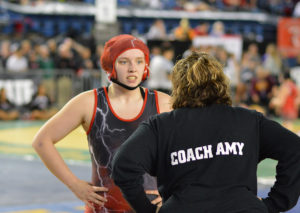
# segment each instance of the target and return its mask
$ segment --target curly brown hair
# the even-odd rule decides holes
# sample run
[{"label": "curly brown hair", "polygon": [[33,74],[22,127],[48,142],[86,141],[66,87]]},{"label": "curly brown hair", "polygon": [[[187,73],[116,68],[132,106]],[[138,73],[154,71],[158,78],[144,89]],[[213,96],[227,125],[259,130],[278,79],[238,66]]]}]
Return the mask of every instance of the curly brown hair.
[{"label": "curly brown hair", "polygon": [[224,74],[222,65],[212,56],[206,53],[200,52],[194,52],[186,58],[179,60],[174,67],[172,75],[172,80],[173,88],[171,97],[173,109],[185,107],[190,107],[194,108],[207,106],[213,104],[220,104],[231,105],[232,102],[229,91],[229,81],[225,74]]}]

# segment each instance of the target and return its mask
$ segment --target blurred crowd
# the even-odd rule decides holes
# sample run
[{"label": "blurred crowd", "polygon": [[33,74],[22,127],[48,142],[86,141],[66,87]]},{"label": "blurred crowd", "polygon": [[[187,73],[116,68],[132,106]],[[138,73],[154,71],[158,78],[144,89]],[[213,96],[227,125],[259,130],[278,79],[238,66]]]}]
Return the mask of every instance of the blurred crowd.
[{"label": "blurred crowd", "polygon": [[150,8],[155,9],[178,10],[182,10],[190,12],[201,11],[242,11],[261,12],[265,12],[273,14],[287,16],[291,16],[295,7],[299,0],[202,0],[198,1],[194,0],[154,0],[150,1],[144,0],[118,0],[119,5],[131,5]]},{"label": "blurred crowd", "polygon": [[[150,0],[117,0],[118,6],[123,7],[135,7],[146,8],[164,10],[179,10],[191,12],[200,11],[243,11],[260,12],[264,12],[277,15],[288,16],[292,16],[295,8],[299,1],[300,0]],[[83,3],[94,4],[96,0],[7,0],[8,2],[21,4],[24,5],[40,5],[49,2],[74,3]],[[299,11],[297,13],[299,16]]]},{"label": "blurred crowd", "polygon": [[7,97],[6,89],[1,87],[0,91],[0,120],[14,120],[18,119],[31,120],[46,120],[50,118],[58,111],[46,90],[46,87],[42,84],[38,85],[36,93],[32,97],[30,102],[25,105],[21,108],[12,103]]},{"label": "blurred crowd", "polygon": [[[31,78],[39,78],[38,81],[34,80],[36,93],[33,96],[31,102],[34,103],[35,96],[40,90],[44,93],[46,98],[45,103],[41,104],[43,110],[47,110],[53,106],[62,107],[72,96],[81,91],[74,91],[75,85],[82,81],[85,84],[80,87],[80,90],[85,90],[93,87],[92,83],[87,81],[94,77],[90,72],[98,70],[99,73],[95,77],[100,76],[100,64],[99,59],[103,49],[103,44],[96,45],[91,48],[92,42],[80,42],[68,37],[60,37],[47,39],[39,37],[34,37],[23,39],[17,37],[0,41],[0,75],[12,78],[14,75],[23,77],[34,76]],[[18,117],[26,119],[43,119],[49,116],[36,116],[36,112],[33,114],[29,113],[33,109],[29,102],[22,106],[15,106],[10,108],[16,109],[20,109],[23,113]],[[8,106],[13,106],[13,100],[4,106],[3,109],[0,105],[0,110],[6,110],[10,111]],[[4,119],[3,116],[0,115],[0,119]],[[5,118],[11,118],[11,115]],[[98,77],[95,81],[99,81]]]},{"label": "blurred crowd", "polygon": [[154,21],[152,25],[150,26],[149,30],[145,35],[147,39],[171,40],[186,41],[192,41],[195,37],[200,36],[211,36],[218,37],[222,36],[226,34],[234,34],[234,32],[231,32],[230,29],[226,29],[224,23],[221,21],[215,21],[214,23],[210,24],[209,22],[201,21],[194,27],[191,26],[190,21],[186,18],[182,18],[184,19],[181,19],[178,25],[172,29],[171,29],[168,34],[166,28],[164,21],[162,19],[158,19]]},{"label": "blurred crowd", "polygon": [[[300,104],[299,85],[291,76],[291,70],[300,66],[300,54],[292,60],[282,55],[274,43],[267,45],[263,53],[259,53],[259,48],[257,43],[252,43],[244,50],[240,60],[233,54],[221,46],[193,46],[193,42],[190,48],[184,51],[182,55],[175,55],[174,47],[168,40],[162,40],[161,46],[151,46],[151,59],[150,66],[151,74],[145,86],[169,93],[171,89],[170,76],[175,62],[181,57],[185,57],[195,50],[207,52],[215,56],[224,65],[224,71],[230,80],[232,96],[235,105],[253,108],[269,115],[283,117],[289,119],[294,119],[298,118],[299,104]],[[45,40],[44,43],[39,43],[26,39],[16,42],[5,40],[1,41],[1,50],[0,55],[3,72],[12,73],[27,73],[37,69],[43,72],[43,84],[37,86],[37,91],[32,100],[26,107],[31,113],[20,118],[35,118],[39,119],[46,118],[33,111],[37,109],[32,105],[43,106],[39,109],[46,110],[50,110],[54,101],[53,87],[49,86],[49,80],[53,82],[57,76],[52,73],[55,70],[68,70],[80,78],[82,69],[95,69],[100,70],[99,59],[103,50],[103,44],[97,45],[94,51],[74,40],[70,38],[65,38],[60,41],[53,39]],[[1,89],[0,119],[13,119],[18,118],[21,116],[13,110],[13,106],[5,97],[5,89]],[[39,95],[47,97],[36,100]],[[51,111],[44,114],[51,115],[53,111]],[[9,112],[5,117],[3,111]],[[219,34],[219,30],[211,33]],[[148,33],[151,34],[151,28]],[[37,103],[42,100],[43,103]]]},{"label": "blurred crowd", "polygon": [[[300,68],[300,54],[294,60],[290,60],[280,53],[276,45],[272,43],[268,44],[263,54],[260,54],[257,43],[251,43],[243,53],[241,60],[237,60],[235,56],[223,47],[219,46],[205,46],[193,47],[184,52],[183,57],[189,55],[193,50],[206,52],[214,56],[223,64],[225,73],[228,77],[230,81],[232,97],[235,105],[240,106],[246,106],[257,109],[267,115],[279,116],[294,119],[298,117],[299,106],[300,102],[299,89],[300,84],[297,84],[296,79],[292,79],[291,74],[291,70],[296,70]],[[168,79],[171,74],[174,60],[174,50],[171,45],[167,43],[163,43],[160,47],[154,47],[151,49],[152,57],[150,64],[151,72],[151,76],[148,82],[148,87],[165,91],[171,91],[171,85]],[[285,101],[290,102],[285,104]]]},{"label": "blurred crowd", "polygon": [[46,70],[48,75],[52,76],[51,72],[55,69],[64,69],[79,75],[82,69],[99,69],[99,56],[102,54],[103,46],[101,43],[92,49],[68,37],[67,38],[55,39],[45,39],[37,41],[27,39],[23,39],[15,41],[9,40],[1,40],[1,59],[0,68],[12,73],[24,73],[28,71],[37,69]]},{"label": "blurred crowd", "polygon": [[[223,46],[209,45],[198,45],[194,42],[197,38],[205,36],[220,38],[234,33],[228,30],[222,21],[216,21],[211,23],[203,21],[192,27],[188,19],[183,18],[173,29],[167,30],[164,21],[160,19],[154,20],[152,24],[144,34],[138,36],[151,44],[151,41],[160,41],[159,45],[149,45],[151,52],[151,59],[150,66],[151,74],[145,86],[169,93],[171,89],[170,76],[175,62],[182,57],[186,57],[194,50],[207,52],[215,56],[224,65],[224,71],[230,80],[232,97],[235,105],[252,108],[260,111],[269,116],[277,116],[289,120],[299,118],[300,98],[299,92],[300,84],[297,77],[300,72],[300,51],[297,57],[289,58],[280,52],[276,44],[271,43],[262,49],[260,40],[255,38],[252,43],[243,47],[243,51],[240,57],[231,52]],[[21,108],[26,109],[21,112],[6,98],[5,89],[1,89],[0,119],[8,120],[13,119],[46,119],[55,112],[54,105],[59,107],[68,100],[68,96],[62,101],[57,100],[54,87],[58,84],[60,90],[59,95],[71,90],[72,79],[64,77],[59,70],[63,73],[70,73],[80,79],[84,78],[84,70],[101,70],[99,60],[103,50],[103,43],[96,44],[94,39],[81,40],[74,37],[60,36],[49,38],[38,36],[27,37],[18,33],[16,37],[11,36],[0,40],[0,73],[11,73],[15,74],[30,73],[36,70],[42,73],[43,79],[36,87],[36,92],[29,103]],[[174,41],[190,45],[179,53],[175,51]],[[42,112],[37,112],[37,108]]]}]

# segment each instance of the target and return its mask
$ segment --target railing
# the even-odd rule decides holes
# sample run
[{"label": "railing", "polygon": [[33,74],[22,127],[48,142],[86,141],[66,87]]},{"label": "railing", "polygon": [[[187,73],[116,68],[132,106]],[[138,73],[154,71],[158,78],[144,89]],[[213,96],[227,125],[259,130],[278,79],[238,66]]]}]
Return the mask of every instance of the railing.
[{"label": "railing", "polygon": [[42,84],[44,85],[49,96],[54,102],[57,107],[61,107],[69,100],[73,97],[81,92],[85,91],[102,86],[103,85],[107,85],[106,77],[104,73],[98,70],[82,70],[78,75],[72,70],[29,70],[24,73],[14,73],[3,70],[0,73],[0,88],[5,88],[7,97],[9,101],[13,103],[17,106],[21,107],[29,103],[33,95],[36,93],[38,85]]}]

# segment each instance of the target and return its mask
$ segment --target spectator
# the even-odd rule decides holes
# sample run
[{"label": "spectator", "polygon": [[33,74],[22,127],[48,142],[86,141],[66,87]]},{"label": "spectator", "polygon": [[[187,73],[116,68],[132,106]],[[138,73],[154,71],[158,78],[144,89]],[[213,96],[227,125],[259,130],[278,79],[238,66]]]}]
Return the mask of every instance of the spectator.
[{"label": "spectator", "polygon": [[14,120],[19,118],[19,113],[16,109],[14,105],[7,99],[6,94],[6,90],[3,88],[1,88],[0,91],[0,120]]},{"label": "spectator", "polygon": [[235,98],[236,100],[234,101],[238,104],[247,100],[248,96],[248,92],[250,88],[251,80],[254,78],[255,74],[255,70],[258,65],[259,65],[255,59],[251,57],[247,54],[244,54],[242,58],[241,68],[240,72],[239,79],[237,86],[236,94]]},{"label": "spectator", "polygon": [[210,33],[211,36],[220,37],[224,35],[225,35],[225,28],[223,22],[219,21],[217,21],[213,23],[212,27],[212,31]]},{"label": "spectator", "polygon": [[171,0],[161,0],[163,5],[163,9],[170,10],[175,10],[177,7],[177,1]]},{"label": "spectator", "polygon": [[241,8],[242,2],[242,0],[223,0],[224,3],[227,10],[230,10],[237,11]]},{"label": "spectator", "polygon": [[269,3],[269,9],[272,14],[279,15],[284,15],[284,11],[285,7],[283,6],[285,6],[284,1],[280,0],[270,0],[266,1]]},{"label": "spectator", "polygon": [[281,75],[280,81],[280,85],[276,91],[273,98],[271,99],[270,106],[271,109],[274,109],[276,115],[282,117],[284,120],[284,125],[288,128],[294,131],[293,126],[293,121],[298,118],[299,104],[299,93],[298,89],[296,85],[290,77],[289,73],[284,73],[286,74]]},{"label": "spectator", "polygon": [[190,12],[203,11],[212,10],[212,9],[209,4],[208,4],[203,1],[188,1],[183,4],[183,6],[184,10]]},{"label": "spectator", "polygon": [[184,18],[182,19],[181,20],[179,26],[174,29],[174,36],[176,40],[183,41],[187,41],[191,40],[193,31],[192,32],[192,28],[190,26],[189,20],[185,18]]},{"label": "spectator", "polygon": [[51,39],[47,41],[47,45],[49,49],[49,53],[50,57],[54,62],[58,56],[57,44],[55,40],[53,39]]},{"label": "spectator", "polygon": [[46,91],[46,87],[45,89],[44,85],[40,84],[38,87],[37,92],[32,98],[32,99],[28,106],[29,106],[29,110],[31,111],[30,117],[31,119],[40,120],[46,120],[53,116],[57,111],[56,109],[52,108],[52,102]]},{"label": "spectator", "polygon": [[31,41],[27,39],[23,40],[21,42],[21,49],[23,53],[23,55],[28,59],[26,60],[30,60],[30,53],[32,53],[33,52],[32,47]]},{"label": "spectator", "polygon": [[172,62],[174,55],[174,50],[171,46],[167,45],[165,45],[162,49],[162,55],[158,55],[153,57],[151,60],[150,65],[151,75],[150,75],[148,80],[146,83],[149,88],[164,92],[168,94],[170,94],[171,86],[170,75],[174,65],[173,60]]},{"label": "spectator", "polygon": [[293,15],[295,17],[300,17],[300,1],[298,2],[297,2],[294,8]]},{"label": "spectator", "polygon": [[264,56],[263,64],[264,68],[268,70],[272,76],[273,77],[275,78],[276,82],[278,82],[278,78],[279,76],[282,72],[282,58],[275,44],[268,44],[266,48],[266,52]]},{"label": "spectator", "polygon": [[75,49],[79,55],[79,57],[77,57],[81,59],[81,64],[79,65],[80,69],[90,69],[90,70],[94,68],[93,62],[91,58],[91,51],[90,49],[85,47],[74,41],[73,40],[73,45],[72,45]]},{"label": "spectator", "polygon": [[225,6],[223,0],[202,0],[205,2],[213,9],[211,10],[218,10],[216,9],[220,10],[224,10],[225,8]]},{"label": "spectator", "polygon": [[159,19],[158,19],[154,21],[154,22],[150,28],[146,36],[148,40],[164,40],[168,37],[166,32],[166,28],[163,20]]},{"label": "spectator", "polygon": [[244,10],[249,10],[254,12],[258,10],[257,5],[257,1],[259,0],[243,0],[242,2],[242,6]]},{"label": "spectator", "polygon": [[239,67],[234,55],[229,53],[223,48],[218,48],[217,52],[216,57],[218,60],[223,66],[223,70],[226,75],[230,81],[230,87],[231,95],[233,98],[233,100],[235,100],[234,96],[235,96],[237,84],[238,84],[239,76]]},{"label": "spectator", "polygon": [[270,100],[272,97],[272,90],[275,83],[273,79],[269,74],[262,66],[258,66],[255,71],[255,76],[251,81],[250,92],[250,96],[248,101],[248,105],[257,105],[263,107],[263,108],[267,114],[268,112],[269,104]]},{"label": "spectator", "polygon": [[6,69],[11,72],[18,72],[18,73],[22,72],[26,72],[28,68],[28,61],[26,57],[24,55],[21,48],[18,44],[13,44],[12,46],[13,52],[12,50],[13,54],[12,55],[8,57],[6,65]]},{"label": "spectator", "polygon": [[0,54],[1,60],[1,67],[4,68],[6,67],[7,60],[10,55],[11,54],[10,49],[11,42],[9,40],[5,40],[1,42],[1,50]]},{"label": "spectator", "polygon": [[198,25],[193,29],[192,38],[193,39],[198,36],[207,36],[209,33],[209,23],[205,22],[201,22],[203,23],[199,23],[199,25]]},{"label": "spectator", "polygon": [[34,69],[38,69],[40,68],[39,65],[38,59],[37,52],[33,51],[30,51],[28,54],[28,61],[29,69],[34,70]]},{"label": "spectator", "polygon": [[[39,56],[37,62],[38,60],[39,68],[40,68],[44,70],[51,71],[54,69],[54,62],[52,58],[51,59],[50,54],[48,46],[44,45],[41,45],[39,49]],[[52,78],[53,76],[53,74],[47,73],[45,77],[48,78]]]},{"label": "spectator", "polygon": [[152,1],[147,1],[149,5],[150,8],[155,9],[162,9],[162,5],[161,0],[150,0]]},{"label": "spectator", "polygon": [[58,49],[58,56],[56,59],[55,64],[56,68],[61,69],[69,69],[73,70],[74,73],[77,72],[78,66],[78,61],[76,61],[74,54],[74,53],[69,45],[69,44],[64,43],[60,45]]},{"label": "spectator", "polygon": [[54,62],[50,56],[49,49],[47,45],[41,45],[39,49],[39,56],[37,61],[41,70],[43,70],[43,81],[42,83],[45,87],[48,92],[49,96],[51,100],[55,100],[55,92],[54,71]]},{"label": "spectator", "polygon": [[82,55],[83,61],[83,67],[84,69],[88,69],[90,70],[95,68],[93,64],[93,62],[91,56],[92,56],[91,54],[91,50],[87,48],[83,51]]},{"label": "spectator", "polygon": [[[74,54],[71,50],[67,45],[61,44],[58,49],[59,49],[59,54],[56,60],[55,64],[56,68],[60,69],[64,69],[56,76],[58,77],[57,84],[58,92],[58,96],[57,103],[58,101],[58,106],[61,107],[69,100],[72,95],[72,82],[73,74],[77,72],[77,62],[75,62]],[[68,71],[73,70],[70,72]]]},{"label": "spectator", "polygon": [[93,62],[93,66],[94,68],[101,69],[100,62],[101,54],[102,56],[104,48],[103,44],[98,44],[96,48],[96,52],[92,57]]},{"label": "spectator", "polygon": [[161,55],[161,48],[158,46],[152,46],[150,50],[150,60],[154,57],[160,55]]},{"label": "spectator", "polygon": [[251,43],[248,47],[246,52],[245,53],[250,60],[256,61],[257,64],[260,64],[261,62],[261,56],[260,56],[258,47],[256,43]]}]

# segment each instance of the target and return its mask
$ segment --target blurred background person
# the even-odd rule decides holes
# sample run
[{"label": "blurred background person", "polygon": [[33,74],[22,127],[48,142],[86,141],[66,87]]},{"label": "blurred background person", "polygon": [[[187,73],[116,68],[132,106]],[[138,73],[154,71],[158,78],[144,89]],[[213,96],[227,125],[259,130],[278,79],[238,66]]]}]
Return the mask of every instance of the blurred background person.
[{"label": "blurred background person", "polygon": [[104,46],[103,44],[99,44],[96,46],[96,50],[95,54],[92,55],[93,67],[98,68],[96,69],[101,69],[100,61],[99,58],[100,60],[102,53],[103,55]]},{"label": "blurred background person", "polygon": [[267,70],[262,66],[258,66],[255,70],[255,76],[251,81],[249,97],[247,103],[250,107],[254,105],[255,106],[256,105],[262,107],[264,114],[269,113],[269,104],[271,97],[272,99],[273,91],[273,86],[274,88],[276,82],[274,80]]},{"label": "blurred background person", "polygon": [[3,88],[1,88],[0,91],[0,120],[13,120],[18,119],[20,115],[15,106],[15,105],[10,102],[7,98],[6,94],[6,90]]},{"label": "blurred background person", "polygon": [[275,44],[268,44],[266,48],[265,54],[263,57],[263,64],[264,68],[268,70],[273,78],[275,79],[278,84],[279,77],[282,73],[282,58]]},{"label": "blurred background person", "polygon": [[22,73],[27,72],[29,66],[28,61],[29,60],[25,57],[21,47],[19,44],[13,44],[12,47],[12,55],[10,55],[7,59],[6,64],[6,68],[9,72]]},{"label": "blurred background person", "polygon": [[239,76],[240,68],[236,59],[234,55],[227,52],[225,48],[221,47],[217,48],[216,57],[221,64],[223,65],[223,70],[230,82],[230,91],[232,99],[235,100],[235,97],[237,85],[239,80]]},{"label": "blurred background person", "polygon": [[247,56],[244,56],[252,60],[256,61],[256,63],[257,65],[261,63],[261,56],[259,52],[258,45],[255,43],[250,43],[248,47],[244,54]]},{"label": "blurred background person", "polygon": [[274,111],[277,116],[281,117],[284,121],[283,125],[287,127],[288,129],[295,130],[293,122],[298,118],[300,102],[299,89],[295,83],[291,78],[289,73],[288,72],[280,75],[280,86],[274,91],[274,95],[271,100],[270,103],[270,108]]},{"label": "blurred background person", "polygon": [[174,30],[174,37],[176,40],[183,41],[188,41],[192,39],[193,34],[193,30],[190,26],[189,20],[186,18],[182,18],[180,21],[179,26],[177,26]]},{"label": "blurred background person", "polygon": [[167,31],[166,33],[166,28],[163,20],[159,19],[158,19],[154,21],[154,22],[151,26],[147,34],[146,35],[147,39],[152,40],[164,40],[168,38]]},{"label": "blurred background person", "polygon": [[250,91],[250,87],[252,79],[255,77],[255,70],[256,68],[259,64],[257,60],[250,55],[248,54],[243,54],[241,63],[240,68],[239,80],[237,86],[236,92],[235,101],[236,104],[245,103],[248,97],[248,92]]},{"label": "blurred background person", "polygon": [[2,68],[6,68],[6,64],[7,60],[11,53],[10,48],[11,42],[8,40],[3,40],[1,43],[1,50],[0,54],[1,62],[1,66]]},{"label": "blurred background person", "polygon": [[218,21],[214,22],[212,25],[212,29],[210,33],[208,34],[211,36],[217,37],[221,37],[221,36],[225,35],[225,27],[223,23],[224,22]]},{"label": "blurred background person", "polygon": [[198,36],[208,36],[209,34],[209,23],[205,22],[201,22],[194,28],[193,29],[192,36],[191,36],[192,38],[190,39],[193,39]]},{"label": "blurred background person", "polygon": [[45,86],[42,84],[40,84],[37,89],[37,91],[32,98],[29,104],[28,105],[28,110],[30,111],[29,118],[35,120],[46,120],[52,117],[57,111],[58,110],[53,107],[53,103],[52,101],[47,93]]},{"label": "blurred background person", "polygon": [[150,62],[150,67],[151,73],[147,82],[146,83],[147,87],[151,89],[153,89],[170,94],[171,89],[171,85],[170,76],[174,65],[173,61],[174,55],[174,50],[172,46],[168,44],[163,44],[162,47],[161,51],[161,55],[159,55],[153,56]]}]

